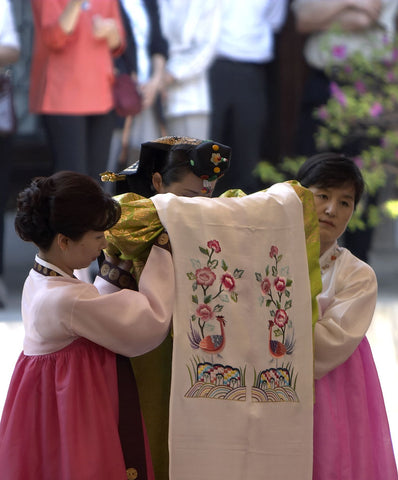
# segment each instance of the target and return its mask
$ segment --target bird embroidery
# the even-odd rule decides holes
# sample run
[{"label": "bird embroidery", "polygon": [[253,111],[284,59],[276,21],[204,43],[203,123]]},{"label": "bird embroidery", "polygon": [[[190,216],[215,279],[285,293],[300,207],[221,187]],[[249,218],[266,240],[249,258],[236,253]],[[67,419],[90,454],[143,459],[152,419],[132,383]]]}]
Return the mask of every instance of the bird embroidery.
[{"label": "bird embroidery", "polygon": [[199,348],[203,351],[211,354],[218,353],[222,351],[225,345],[225,331],[224,329],[225,325],[225,321],[224,316],[219,315],[216,318],[220,325],[220,334],[214,334],[208,335],[201,339],[197,332],[191,331],[191,335],[189,337],[192,348]]},{"label": "bird embroidery", "polygon": [[211,353],[218,353],[224,348],[225,344],[225,333],[224,329],[225,325],[225,320],[223,316],[217,316],[216,319],[220,324],[221,334],[217,334],[209,335],[205,337],[200,341],[199,346],[203,351]]},{"label": "bird embroidery", "polygon": [[269,350],[271,354],[272,357],[277,359],[282,357],[286,354],[287,350],[286,346],[282,343],[276,340],[272,340],[272,334],[274,323],[272,320],[269,320]]}]

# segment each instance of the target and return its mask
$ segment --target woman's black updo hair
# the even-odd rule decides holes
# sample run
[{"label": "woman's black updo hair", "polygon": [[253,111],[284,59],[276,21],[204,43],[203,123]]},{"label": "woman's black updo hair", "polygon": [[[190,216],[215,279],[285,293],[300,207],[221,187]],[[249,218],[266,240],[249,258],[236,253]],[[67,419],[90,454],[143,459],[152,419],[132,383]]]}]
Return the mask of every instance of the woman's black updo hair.
[{"label": "woman's black updo hair", "polygon": [[86,175],[69,171],[60,171],[48,177],[35,177],[29,186],[19,193],[17,200],[17,211],[15,221],[15,230],[22,240],[34,242],[39,248],[45,251],[49,249],[56,235],[60,233],[75,241],[79,240],[85,233],[92,230],[102,232],[112,227],[119,220],[121,213],[120,205],[108,194],[104,192],[98,182]]},{"label": "woman's black updo hair", "polygon": [[174,146],[168,151],[154,150],[152,154],[152,162],[151,169],[143,169],[140,175],[128,175],[125,181],[120,181],[116,182],[116,195],[128,192],[132,192],[148,198],[155,193],[157,193],[152,183],[152,176],[155,172],[159,172],[162,177],[162,182],[166,187],[172,183],[181,181],[188,173],[192,172],[190,165],[190,160],[187,152]]},{"label": "woman's black updo hair", "polygon": [[329,152],[325,152],[313,156],[307,159],[300,168],[296,177],[302,186],[307,187],[316,186],[321,188],[340,187],[347,184],[353,184],[355,191],[354,205],[357,205],[364,191],[365,184],[360,170],[353,160],[345,155]]},{"label": "woman's black updo hair", "polygon": [[176,182],[180,182],[188,173],[192,173],[192,169],[190,166],[190,159],[188,150],[181,149],[179,145],[174,145],[170,150],[167,155],[167,159],[165,164],[157,170],[156,169],[153,171],[158,171],[162,177],[162,183],[167,186],[171,184]]}]

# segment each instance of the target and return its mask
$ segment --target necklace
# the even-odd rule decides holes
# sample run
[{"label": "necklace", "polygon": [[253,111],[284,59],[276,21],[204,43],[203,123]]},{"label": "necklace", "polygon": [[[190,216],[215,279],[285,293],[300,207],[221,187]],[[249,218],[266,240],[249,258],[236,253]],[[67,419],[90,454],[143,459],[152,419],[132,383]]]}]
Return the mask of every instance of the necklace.
[{"label": "necklace", "polygon": [[334,249],[332,251],[322,262],[320,266],[321,272],[322,273],[324,273],[333,263],[340,255],[342,251],[342,248],[337,245],[336,245]]}]

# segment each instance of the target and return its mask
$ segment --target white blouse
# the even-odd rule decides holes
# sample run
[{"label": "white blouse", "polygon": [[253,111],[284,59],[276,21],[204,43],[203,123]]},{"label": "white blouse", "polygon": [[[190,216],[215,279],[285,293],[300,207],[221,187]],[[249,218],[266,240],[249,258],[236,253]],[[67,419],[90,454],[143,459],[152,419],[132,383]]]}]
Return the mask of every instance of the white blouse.
[{"label": "white blouse", "polygon": [[13,47],[19,49],[20,45],[18,34],[15,25],[11,4],[8,0],[0,0],[0,44],[6,46]]},{"label": "white blouse", "polygon": [[315,378],[318,379],[346,361],[353,353],[365,335],[371,323],[377,299],[377,282],[375,273],[369,265],[355,257],[350,251],[341,247],[337,247],[337,243],[320,256],[320,261],[323,287],[322,292],[318,295],[319,319],[315,327],[314,343],[315,347]]},{"label": "white blouse", "polygon": [[[25,282],[22,297],[22,316],[25,330],[24,347],[24,355],[43,355],[57,351],[67,346],[79,337],[83,337],[116,353],[131,357],[143,354],[153,349],[163,341],[169,331],[174,301],[174,272],[170,252],[154,245],[139,281],[139,292],[125,289],[107,294],[114,287],[101,279],[93,285],[79,280],[55,269],[61,276],[46,276],[32,269]],[[43,266],[54,270],[53,266],[37,259]]]},{"label": "white blouse", "polygon": [[219,0],[168,0],[160,0],[161,24],[163,32],[169,44],[169,56],[166,68],[177,81],[168,88],[165,109],[166,117],[173,117],[190,114],[205,113],[210,112],[210,96],[207,77],[207,72],[214,58],[220,29],[221,17],[221,5]]}]

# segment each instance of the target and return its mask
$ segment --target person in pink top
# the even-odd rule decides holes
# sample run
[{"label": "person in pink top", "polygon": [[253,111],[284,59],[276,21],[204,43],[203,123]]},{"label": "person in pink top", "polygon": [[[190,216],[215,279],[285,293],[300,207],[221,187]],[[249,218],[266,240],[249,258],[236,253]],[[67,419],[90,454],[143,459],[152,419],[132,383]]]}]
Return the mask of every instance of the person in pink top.
[{"label": "person in pink top", "polygon": [[[2,480],[94,480],[124,480],[130,478],[153,480],[154,476],[148,448],[136,456],[132,464],[127,465],[120,441],[116,354],[131,356],[142,355],[159,345],[167,336],[171,320],[174,298],[174,273],[171,255],[167,245],[154,244],[138,284],[138,291],[132,291],[133,277],[117,263],[108,263],[94,284],[82,282],[73,276],[74,269],[84,267],[91,263],[106,246],[104,232],[118,221],[121,211],[119,204],[103,191],[98,182],[85,174],[61,171],[49,177],[37,177],[17,198],[16,231],[23,240],[33,242],[38,248],[38,253],[24,285],[22,297],[22,315],[25,332],[23,350],[17,362],[11,381],[0,425],[0,476]],[[134,429],[130,434],[133,441],[139,432]],[[130,405],[131,416],[138,412]]]},{"label": "person in pink top", "polygon": [[98,178],[98,174],[105,170],[114,123],[112,86],[114,78],[113,67],[113,57],[120,55],[126,45],[117,0],[31,0],[35,33],[32,60],[30,92],[30,112],[41,115],[54,159],[55,171],[66,169],[88,174],[94,178]]}]

